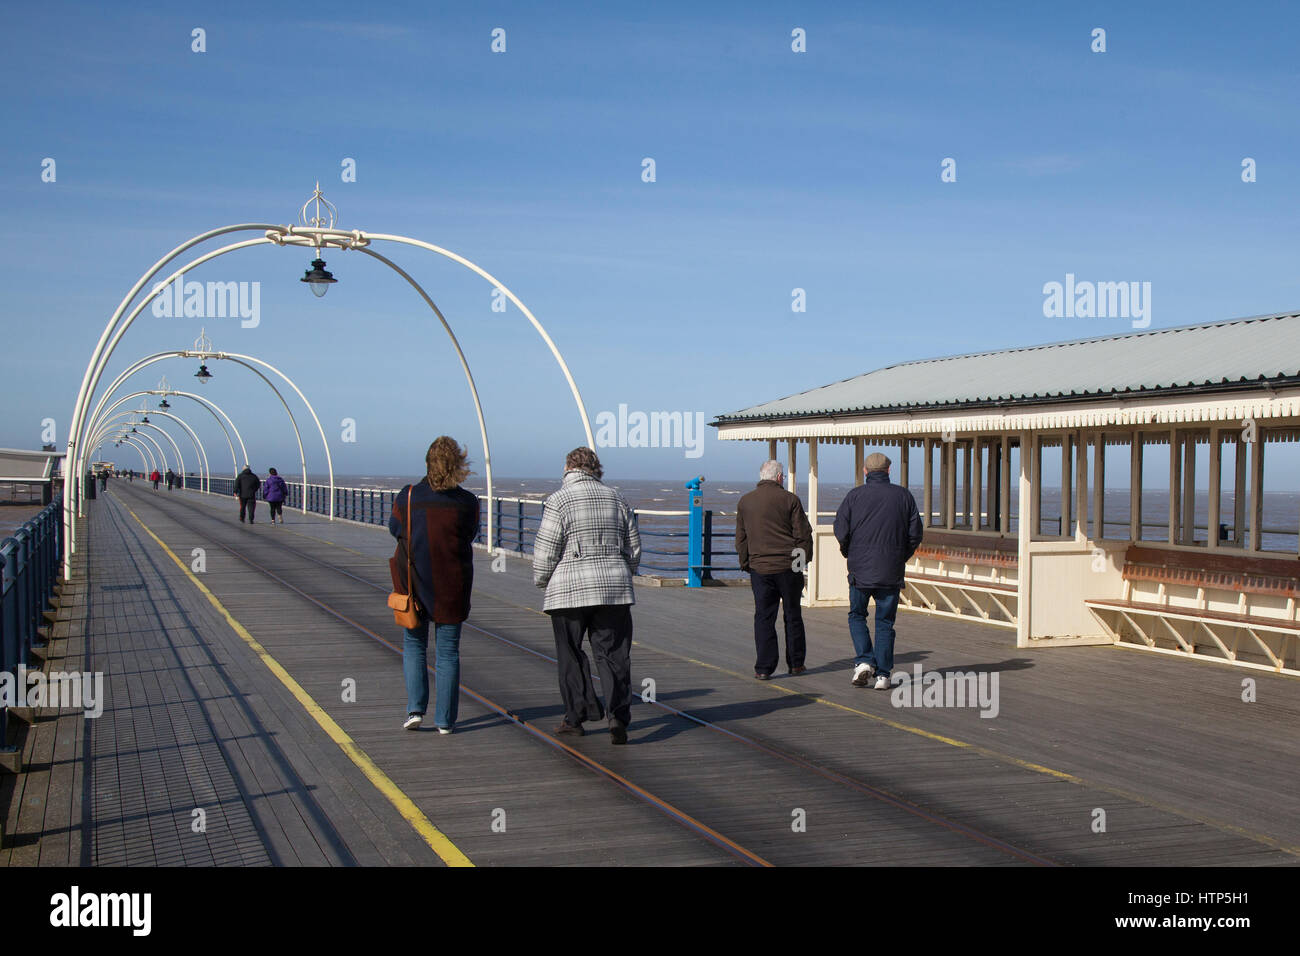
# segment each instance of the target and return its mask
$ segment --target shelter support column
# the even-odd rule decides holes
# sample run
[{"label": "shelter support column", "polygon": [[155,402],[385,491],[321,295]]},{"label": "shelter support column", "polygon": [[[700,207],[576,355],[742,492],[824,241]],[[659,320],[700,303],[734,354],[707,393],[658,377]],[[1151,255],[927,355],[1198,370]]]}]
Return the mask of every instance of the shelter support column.
[{"label": "shelter support column", "polygon": [[956,505],[956,440],[952,439],[944,442],[943,454],[941,464],[941,482],[943,489],[943,524],[945,528],[950,529],[954,528]]},{"label": "shelter support column", "polygon": [[[909,469],[909,456],[910,444],[909,439],[904,438],[900,441],[899,452],[899,463],[898,482],[904,489],[908,489],[910,476]],[[859,475],[861,481],[861,475],[862,467],[859,465]]]},{"label": "shelter support column", "polygon": [[1217,426],[1210,429],[1210,435],[1208,467],[1209,471],[1207,549],[1217,549],[1220,545],[1219,525],[1220,519],[1221,477],[1221,441],[1220,430]]},{"label": "shelter support column", "polygon": [[1236,444],[1234,487],[1234,542],[1237,547],[1247,546],[1246,523],[1247,476],[1247,445],[1242,435],[1238,433]]},{"label": "shelter support column", "polygon": [[1083,544],[1088,539],[1088,474],[1087,461],[1088,441],[1086,436],[1081,430],[1074,434],[1074,465],[1075,469],[1074,524],[1072,533],[1077,543]]},{"label": "shelter support column", "polygon": [[[1026,502],[1023,498],[1020,503],[1022,525],[1028,523],[1031,535],[1044,533],[1041,527],[1041,503],[1042,459],[1043,447],[1041,435],[1035,433],[1033,442],[1027,445],[1022,444],[1021,452],[1022,462],[1027,458],[1029,462],[1031,492],[1034,496],[1033,502]],[[1062,478],[1062,483],[1068,480],[1068,474]]]},{"label": "shelter support column", "polygon": [[954,518],[954,525],[965,525],[971,522],[973,509],[972,483],[973,447],[973,442],[963,442],[957,450],[961,452],[962,468],[958,474],[962,479],[961,512],[960,510],[961,521],[957,522]]},{"label": "shelter support column", "polygon": [[1143,436],[1141,431],[1135,431],[1131,434],[1130,453],[1130,520],[1129,539],[1135,542],[1140,540],[1142,535],[1142,484],[1143,462]]},{"label": "shelter support column", "polygon": [[1262,544],[1262,519],[1263,513],[1262,502],[1263,480],[1264,438],[1262,429],[1257,428],[1252,445],[1252,456],[1250,499],[1250,550],[1259,551]]},{"label": "shelter support column", "polygon": [[1020,432],[1020,442],[1018,546],[1018,588],[1017,647],[1026,647],[1030,644],[1031,593],[1032,583],[1030,546],[1033,531],[1038,525],[1038,494],[1034,484],[1038,477],[1040,457],[1037,446],[1038,436],[1028,432]]},{"label": "shelter support column", "polygon": [[1061,459],[1060,522],[1058,532],[1059,537],[1072,537],[1074,533],[1070,522],[1074,493],[1074,475],[1072,469],[1071,447],[1072,437],[1069,432],[1062,432],[1061,437]]},{"label": "shelter support column", "polygon": [[860,437],[854,439],[854,475],[853,482],[854,486],[862,485],[864,479],[863,471],[865,466],[865,457],[864,438]]},{"label": "shelter support column", "polygon": [[811,524],[815,529],[818,523],[819,493],[818,468],[818,453],[819,441],[815,437],[809,440],[808,459],[808,509],[807,513]]},{"label": "shelter support column", "polygon": [[983,446],[981,440],[978,436],[973,440],[971,447],[972,460],[968,472],[972,479],[970,483],[971,519],[971,530],[980,530],[982,522],[984,473],[983,466]]},{"label": "shelter support column", "polygon": [[777,439],[770,439],[768,442],[768,460],[777,460]]},{"label": "shelter support column", "polygon": [[932,524],[933,502],[933,439],[927,437],[922,440],[922,445],[924,454],[923,475],[924,486],[923,491],[923,526],[928,527]]},{"label": "shelter support column", "polygon": [[1188,430],[1184,433],[1183,446],[1183,456],[1184,462],[1182,480],[1182,497],[1181,504],[1182,526],[1181,540],[1186,545],[1195,544],[1195,482],[1196,460],[1196,435]]},{"label": "shelter support column", "polygon": [[1177,429],[1169,429],[1169,499],[1168,530],[1168,543],[1172,545],[1178,542],[1179,499],[1181,487],[1180,480],[1180,461],[1178,437]]},{"label": "shelter support column", "polygon": [[797,445],[797,441],[792,438],[787,441],[788,450],[786,475],[787,483],[787,490],[796,494]]},{"label": "shelter support column", "polygon": [[[1001,446],[1001,455],[999,467],[999,503],[1000,531],[1005,534],[1010,532],[1011,511],[1010,502],[1010,485],[1011,481],[1010,466],[1010,439],[1009,435],[1003,435]],[[1026,446],[1022,440],[1020,447],[1021,465],[1023,469],[1026,455]],[[1021,508],[1023,513],[1025,499],[1021,497]],[[1026,522],[1022,513],[1020,520],[1021,526]]]},{"label": "shelter support column", "polygon": [[1094,541],[1099,541],[1105,538],[1104,498],[1105,490],[1105,455],[1106,445],[1104,432],[1096,432],[1093,451],[1093,473],[1094,477],[1093,496],[1093,529],[1092,536]]}]

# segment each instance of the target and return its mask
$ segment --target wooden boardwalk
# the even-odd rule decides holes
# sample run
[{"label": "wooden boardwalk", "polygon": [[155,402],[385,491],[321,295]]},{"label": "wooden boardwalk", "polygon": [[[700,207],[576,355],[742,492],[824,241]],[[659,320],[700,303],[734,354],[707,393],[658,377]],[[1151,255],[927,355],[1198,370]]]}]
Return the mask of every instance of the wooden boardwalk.
[{"label": "wooden boardwalk", "polygon": [[400,730],[405,708],[398,632],[384,603],[391,538],[381,529],[290,513],[288,527],[241,526],[229,500],[117,482],[89,507],[87,551],[59,611],[49,669],[105,673],[104,714],[38,713],[24,741],[25,774],[0,778],[5,840],[0,861],[10,865],[441,865],[466,858],[478,865],[856,865],[1294,865],[1300,859],[1300,745],[1292,730],[1300,713],[1300,681],[1256,674],[1257,702],[1244,703],[1240,671],[1111,648],[1019,650],[1005,630],[900,612],[897,669],[998,674],[998,716],[982,719],[976,708],[895,708],[889,693],[850,687],[850,647],[842,610],[806,609],[809,672],[760,684],[752,679],[751,603],[748,589],[638,588],[633,659],[634,687],[654,686],[655,700],[635,700],[629,747],[612,747],[603,731],[557,742],[547,733],[561,718],[550,628],[526,558],[510,558],[499,574],[479,558],[472,615],[462,637],[461,714],[455,735]]}]

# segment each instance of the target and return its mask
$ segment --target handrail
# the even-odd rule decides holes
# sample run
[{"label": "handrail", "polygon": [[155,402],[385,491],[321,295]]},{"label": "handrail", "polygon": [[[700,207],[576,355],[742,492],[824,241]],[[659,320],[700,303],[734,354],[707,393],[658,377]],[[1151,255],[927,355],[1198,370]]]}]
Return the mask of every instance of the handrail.
[{"label": "handrail", "polygon": [[[545,498],[496,497],[491,498],[495,551],[519,554],[528,553],[539,529],[545,504]],[[372,525],[386,524],[399,489],[369,488],[335,485],[335,517]],[[642,539],[661,539],[665,544],[688,543],[690,535],[687,522],[690,512],[683,510],[633,509]],[[712,546],[711,539],[734,539],[734,531],[710,531],[705,536],[702,568],[713,573],[739,573],[739,566],[733,562],[737,552]],[[641,567],[666,574],[685,576],[688,572],[689,550],[663,550],[643,546],[643,554],[680,559],[678,563],[661,565],[643,562]],[[329,486],[307,483],[305,511],[328,514]],[[210,477],[212,494],[228,496],[233,493],[234,479]],[[301,485],[290,484],[286,508],[303,509]],[[487,496],[478,495],[481,503],[481,521],[476,543],[484,545],[488,506]],[[200,490],[195,475],[185,475],[184,487]],[[705,512],[707,516],[730,517],[735,513]],[[728,565],[715,563],[719,557],[733,559]],[[647,528],[641,519],[653,519]]]},{"label": "handrail", "polygon": [[[49,504],[10,536],[0,540],[0,668],[16,681],[18,667],[30,665],[32,648],[43,646],[40,631],[44,613],[53,596],[63,555],[64,541],[62,514],[63,495],[61,491]],[[4,746],[7,741],[7,707],[0,705],[0,751],[13,750]]]}]

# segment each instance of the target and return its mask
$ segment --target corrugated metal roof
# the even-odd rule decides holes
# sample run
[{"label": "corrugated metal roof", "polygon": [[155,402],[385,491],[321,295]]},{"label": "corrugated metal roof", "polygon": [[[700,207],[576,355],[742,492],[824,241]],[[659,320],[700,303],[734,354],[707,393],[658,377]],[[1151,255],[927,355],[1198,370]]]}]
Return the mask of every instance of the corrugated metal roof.
[{"label": "corrugated metal roof", "polygon": [[1207,324],[1156,330],[903,363],[717,417],[713,424],[911,410],[1090,400],[1132,393],[1148,394],[1300,381],[1300,313],[1286,313]]}]

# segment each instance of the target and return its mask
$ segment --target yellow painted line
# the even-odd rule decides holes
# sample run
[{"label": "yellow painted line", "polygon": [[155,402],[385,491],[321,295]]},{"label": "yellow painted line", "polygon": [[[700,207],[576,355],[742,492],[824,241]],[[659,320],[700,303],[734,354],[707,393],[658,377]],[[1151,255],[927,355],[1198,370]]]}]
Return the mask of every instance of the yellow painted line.
[{"label": "yellow painted line", "polygon": [[[1072,774],[1054,769],[971,743],[928,731],[771,682],[762,682],[762,686],[770,690],[797,697],[883,724],[892,728],[974,753],[987,758],[1130,801],[1263,844],[1293,856],[1300,856],[1300,847],[1220,820],[1191,813],[1183,809],[1158,802],[1138,794],[1090,781]],[[749,675],[633,640],[634,646],[740,679],[748,683],[758,683]],[[501,603],[545,616],[543,612],[494,596],[490,596]]]},{"label": "yellow painted line", "polygon": [[[763,686],[770,690],[797,697],[888,726],[895,729],[977,754],[996,761],[1133,802],[1260,843],[1294,856],[1300,856],[1300,846],[1288,845],[1283,841],[1217,819],[1194,814],[1180,808],[1157,802],[1141,795],[1090,781],[1080,777],[978,745],[932,732],[771,682],[763,682]],[[753,676],[633,640],[634,646],[737,678],[748,683],[753,682]],[[485,595],[501,604],[545,617],[545,612],[493,595]],[[316,540],[347,550],[353,550],[324,539]],[[182,568],[189,574],[189,569],[182,564]]]},{"label": "yellow painted line", "polygon": [[455,867],[470,867],[474,865],[427,817],[419,808],[378,766],[281,665],[231,614],[211,591],[200,581],[186,564],[127,506],[118,499],[120,503],[205,596],[231,627],[300,703],[306,711],[447,865]]}]

